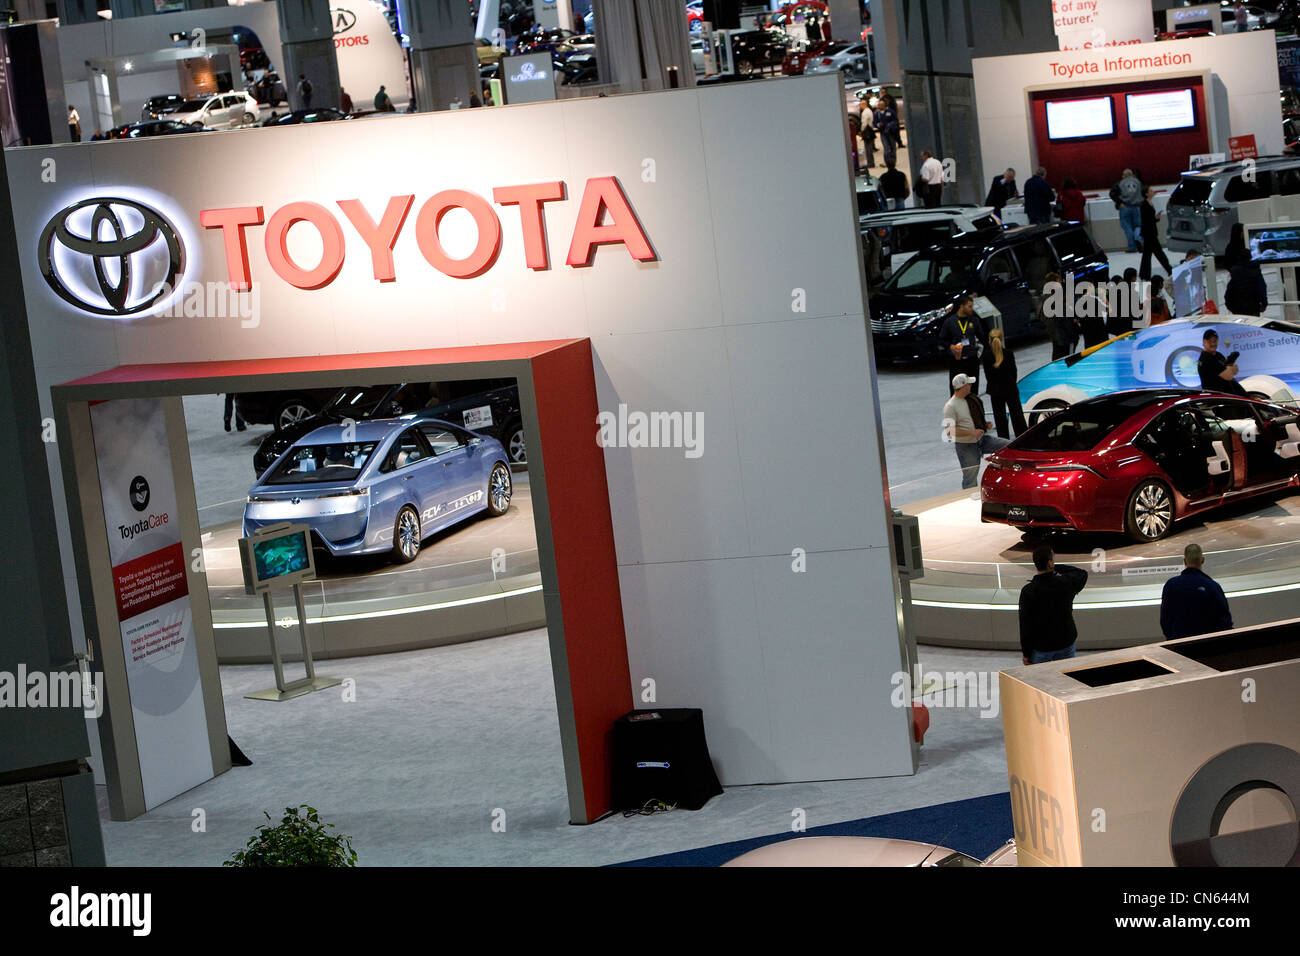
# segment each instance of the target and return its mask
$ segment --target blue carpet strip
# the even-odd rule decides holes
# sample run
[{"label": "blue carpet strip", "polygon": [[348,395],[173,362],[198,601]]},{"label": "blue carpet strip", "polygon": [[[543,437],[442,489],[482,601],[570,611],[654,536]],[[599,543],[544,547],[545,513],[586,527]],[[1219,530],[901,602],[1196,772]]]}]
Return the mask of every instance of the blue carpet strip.
[{"label": "blue carpet strip", "polygon": [[[937,843],[979,859],[986,857],[1013,836],[1012,819],[1009,792],[990,795],[811,828],[804,834],[780,833],[613,864],[617,866],[665,866],[712,867],[720,865],[758,847],[802,836],[860,836],[902,839],[925,843]],[[636,825],[634,817],[626,825]]]}]

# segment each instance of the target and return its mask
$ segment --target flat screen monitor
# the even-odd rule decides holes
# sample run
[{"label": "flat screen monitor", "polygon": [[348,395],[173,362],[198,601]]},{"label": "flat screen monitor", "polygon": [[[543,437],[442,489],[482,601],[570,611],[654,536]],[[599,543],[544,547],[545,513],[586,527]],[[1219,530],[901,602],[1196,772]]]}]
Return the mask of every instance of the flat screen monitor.
[{"label": "flat screen monitor", "polygon": [[1206,300],[1203,259],[1198,256],[1173,267],[1171,280],[1175,314],[1180,318],[1198,314],[1203,312]]},{"label": "flat screen monitor", "polygon": [[1300,262],[1300,222],[1285,222],[1246,227],[1248,247],[1253,260],[1262,264],[1275,264]]},{"label": "flat screen monitor", "polygon": [[1126,95],[1126,108],[1129,131],[1135,133],[1155,132],[1193,128],[1197,125],[1193,92],[1190,88],[1149,93]]},{"label": "flat screen monitor", "polygon": [[1046,111],[1048,135],[1049,140],[1067,140],[1114,134],[1115,130],[1113,104],[1110,96],[1082,99],[1046,101]]},{"label": "flat screen monitor", "polygon": [[305,525],[285,525],[239,539],[246,592],[252,594],[287,588],[298,582],[315,577],[314,559],[309,528]]}]

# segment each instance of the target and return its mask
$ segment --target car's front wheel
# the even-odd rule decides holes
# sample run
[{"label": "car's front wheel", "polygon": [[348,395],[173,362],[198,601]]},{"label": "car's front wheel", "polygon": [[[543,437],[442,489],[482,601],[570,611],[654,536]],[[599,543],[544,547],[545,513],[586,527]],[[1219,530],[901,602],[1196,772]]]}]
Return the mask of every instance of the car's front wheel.
[{"label": "car's front wheel", "polygon": [[395,522],[392,551],[393,560],[397,563],[408,563],[414,560],[420,551],[421,543],[421,536],[419,516],[411,505],[406,505],[399,512]]},{"label": "car's front wheel", "polygon": [[1125,526],[1129,537],[1138,542],[1151,542],[1164,537],[1172,527],[1175,517],[1175,507],[1172,493],[1165,483],[1157,479],[1144,479],[1137,486],[1130,497],[1126,512]]},{"label": "car's front wheel", "polygon": [[300,399],[289,399],[281,405],[274,416],[273,425],[278,430],[284,430],[314,415],[314,410]]},{"label": "car's front wheel", "polygon": [[504,462],[499,462],[494,465],[489,477],[488,490],[488,513],[492,516],[500,516],[508,510],[512,493],[512,481],[509,467]]}]

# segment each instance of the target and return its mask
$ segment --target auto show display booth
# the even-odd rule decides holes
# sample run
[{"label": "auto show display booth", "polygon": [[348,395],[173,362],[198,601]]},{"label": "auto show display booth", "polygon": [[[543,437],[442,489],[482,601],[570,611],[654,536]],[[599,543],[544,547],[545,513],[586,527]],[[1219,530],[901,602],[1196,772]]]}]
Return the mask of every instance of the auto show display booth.
[{"label": "auto show display booth", "polygon": [[[631,706],[702,707],[713,760],[724,785],[911,774],[916,759],[908,708],[893,704],[893,675],[907,670],[853,183],[838,75],[741,85],[302,126],[11,151],[7,157],[41,403],[60,424],[49,467],[71,510],[57,516],[74,626],[96,643],[127,640],[112,618],[106,496],[142,493],[128,462],[170,451],[179,513],[194,505],[170,421],[180,394],[400,375],[475,376],[476,346],[496,371],[518,376],[525,419],[538,515],[538,542],[574,822],[590,821],[609,809],[602,748],[611,718]],[[823,227],[792,249],[755,195],[796,164],[807,170],[803,213]],[[123,461],[107,469],[92,403],[160,400],[151,441],[124,415],[108,445]],[[845,146],[807,154],[804,137],[771,137],[764,116],[798,115],[809,136]],[[106,775],[121,774],[108,745],[133,702],[110,692],[104,736]],[[410,645],[392,616],[374,619],[369,651]],[[193,741],[215,754],[218,719],[203,710]],[[250,179],[241,160],[252,150],[278,159]],[[197,675],[206,702],[219,692],[208,656]],[[183,521],[172,553],[190,557],[194,523]],[[203,572],[185,562],[190,595],[203,592]],[[95,497],[96,474],[125,476]],[[581,528],[557,523],[558,515],[583,515]],[[547,409],[564,409],[552,431]],[[600,544],[607,514],[612,544]]]}]

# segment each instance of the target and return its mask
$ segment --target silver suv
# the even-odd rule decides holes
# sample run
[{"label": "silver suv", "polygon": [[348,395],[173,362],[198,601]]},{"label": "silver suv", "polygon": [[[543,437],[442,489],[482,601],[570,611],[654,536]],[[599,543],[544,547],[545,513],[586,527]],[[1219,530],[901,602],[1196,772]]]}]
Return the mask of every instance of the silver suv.
[{"label": "silver suv", "polygon": [[1236,203],[1247,200],[1264,199],[1274,195],[1300,195],[1300,156],[1259,157],[1250,167],[1241,162],[1220,164],[1184,173],[1167,203],[1167,249],[1180,252],[1201,252],[1207,247],[1215,255],[1225,254],[1232,226],[1239,221]]}]

